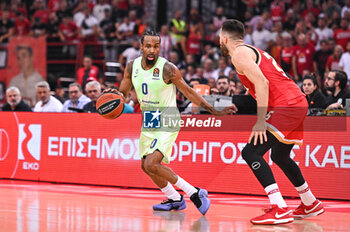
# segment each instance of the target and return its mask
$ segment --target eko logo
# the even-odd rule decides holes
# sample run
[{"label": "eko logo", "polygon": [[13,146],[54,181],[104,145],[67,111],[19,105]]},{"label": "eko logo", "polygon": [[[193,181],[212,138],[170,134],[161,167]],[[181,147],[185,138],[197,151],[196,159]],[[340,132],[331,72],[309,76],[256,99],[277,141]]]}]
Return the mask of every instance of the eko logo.
[{"label": "eko logo", "polygon": [[[28,125],[24,124],[19,124],[18,131],[19,136],[18,141],[18,160],[26,160],[30,162],[24,162],[23,165],[23,169],[28,170],[38,170],[39,168],[39,163],[34,161],[40,161],[41,155],[41,127],[43,127],[39,124],[32,124]],[[36,160],[31,159],[30,161],[30,156]]]}]

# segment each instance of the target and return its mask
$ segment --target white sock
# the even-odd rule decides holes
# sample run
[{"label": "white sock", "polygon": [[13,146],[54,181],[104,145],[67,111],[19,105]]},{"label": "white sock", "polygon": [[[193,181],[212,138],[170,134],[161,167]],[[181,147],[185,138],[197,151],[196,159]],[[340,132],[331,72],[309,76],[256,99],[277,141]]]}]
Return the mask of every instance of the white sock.
[{"label": "white sock", "polygon": [[282,208],[287,207],[287,206],[280,192],[277,184],[275,183],[276,184],[272,184],[266,187],[265,190],[269,198],[271,205],[278,205],[278,207]]},{"label": "white sock", "polygon": [[314,196],[309,188],[307,183],[305,182],[304,184],[298,187],[295,187],[299,194],[302,202],[303,202],[304,205],[309,206],[313,204],[316,200],[315,196]]},{"label": "white sock", "polygon": [[197,189],[191,185],[179,176],[178,175],[178,179],[176,183],[175,182],[175,186],[179,187],[181,189],[189,196],[190,196],[198,191],[197,190]]},{"label": "white sock", "polygon": [[162,188],[161,187],[161,191],[168,197],[166,198],[176,201],[180,200],[181,198],[180,194],[176,191],[174,187],[168,182],[166,187]]}]

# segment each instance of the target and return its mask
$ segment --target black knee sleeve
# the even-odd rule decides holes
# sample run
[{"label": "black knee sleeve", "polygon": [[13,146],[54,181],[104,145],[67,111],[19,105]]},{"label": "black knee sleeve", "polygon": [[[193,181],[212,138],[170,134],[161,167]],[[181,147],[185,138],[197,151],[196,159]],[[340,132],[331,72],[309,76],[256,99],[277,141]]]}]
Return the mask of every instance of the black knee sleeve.
[{"label": "black knee sleeve", "polygon": [[276,140],[273,135],[268,132],[267,134],[268,136],[268,141],[262,144],[258,144],[254,146],[252,143],[246,145],[242,151],[242,157],[247,163],[257,178],[264,188],[276,182],[272,173],[271,169],[267,163],[263,158],[263,156],[276,142]]},{"label": "black knee sleeve", "polygon": [[284,173],[292,183],[295,187],[300,186],[305,183],[305,180],[298,165],[295,162],[295,161],[290,158],[290,153],[294,145],[295,144],[287,145],[289,144],[277,143],[272,149],[271,154],[271,158],[273,162],[277,164]]}]

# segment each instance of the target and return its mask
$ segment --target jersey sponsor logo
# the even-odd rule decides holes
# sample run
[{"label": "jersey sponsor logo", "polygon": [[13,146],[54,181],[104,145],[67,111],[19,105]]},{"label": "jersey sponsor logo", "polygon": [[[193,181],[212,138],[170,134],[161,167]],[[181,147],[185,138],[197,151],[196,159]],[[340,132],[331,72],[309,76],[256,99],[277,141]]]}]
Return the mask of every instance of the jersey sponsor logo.
[{"label": "jersey sponsor logo", "polygon": [[153,76],[155,77],[159,77],[159,69],[157,68],[155,68],[153,72]]},{"label": "jersey sponsor logo", "polygon": [[146,128],[160,128],[161,126],[161,113],[158,108],[157,111],[144,111],[143,114],[143,127]]}]

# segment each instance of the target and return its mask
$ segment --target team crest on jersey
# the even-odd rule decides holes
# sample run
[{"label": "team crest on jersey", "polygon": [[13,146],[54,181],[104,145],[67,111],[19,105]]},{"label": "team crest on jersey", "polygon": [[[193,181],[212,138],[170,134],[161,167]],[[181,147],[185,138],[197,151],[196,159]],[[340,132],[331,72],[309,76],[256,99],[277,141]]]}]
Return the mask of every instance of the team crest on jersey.
[{"label": "team crest on jersey", "polygon": [[155,77],[159,77],[159,69],[157,68],[155,68],[153,72],[153,76]]}]

